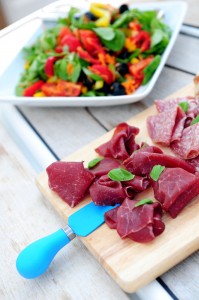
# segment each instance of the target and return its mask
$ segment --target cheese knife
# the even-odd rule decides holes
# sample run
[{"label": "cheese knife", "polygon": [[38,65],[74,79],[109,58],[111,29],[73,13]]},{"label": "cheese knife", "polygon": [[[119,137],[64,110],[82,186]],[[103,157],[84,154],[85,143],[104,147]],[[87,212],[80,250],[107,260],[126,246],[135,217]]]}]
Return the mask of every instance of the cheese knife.
[{"label": "cheese knife", "polygon": [[58,252],[66,245],[77,236],[85,237],[91,233],[104,223],[104,213],[119,205],[111,206],[96,206],[93,201],[73,214],[68,218],[68,225],[61,229],[55,232],[32,243],[22,250],[18,256],[16,263],[16,268],[20,275],[27,279],[32,279],[37,277],[43,274],[48,268],[53,259]]}]

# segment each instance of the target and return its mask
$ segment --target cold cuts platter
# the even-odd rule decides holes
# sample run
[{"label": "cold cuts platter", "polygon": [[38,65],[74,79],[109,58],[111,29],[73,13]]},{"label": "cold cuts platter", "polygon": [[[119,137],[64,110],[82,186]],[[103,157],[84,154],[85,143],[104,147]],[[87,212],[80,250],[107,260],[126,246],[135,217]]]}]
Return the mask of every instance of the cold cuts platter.
[{"label": "cold cuts platter", "polygon": [[[163,214],[163,221],[165,224],[165,229],[163,233],[151,242],[147,243],[137,243],[127,238],[121,239],[115,230],[110,230],[105,223],[90,235],[81,239],[88,249],[120,286],[123,289],[128,292],[133,292],[151,281],[162,274],[198,249],[199,241],[199,195],[189,203],[177,217],[173,219],[167,214]],[[83,202],[72,208],[67,204],[54,192],[48,187],[48,177],[46,171],[37,177],[37,185],[45,197],[65,220],[73,213],[91,201],[88,195]],[[86,165],[87,163],[96,157],[95,149],[109,140],[113,134],[112,131],[99,138],[77,152],[63,159],[64,161],[73,162],[77,162],[84,161]],[[127,121],[128,124],[140,128],[140,133],[136,137],[136,141],[139,145],[143,141],[149,145],[153,145],[152,141],[148,134],[146,123],[147,117],[158,114],[157,113],[154,105],[138,115]],[[193,96],[194,92],[193,84],[188,86],[172,95],[172,97]],[[154,199],[154,194],[151,187],[142,193],[142,198],[147,198]],[[170,148],[157,145],[167,154],[174,155]]]}]

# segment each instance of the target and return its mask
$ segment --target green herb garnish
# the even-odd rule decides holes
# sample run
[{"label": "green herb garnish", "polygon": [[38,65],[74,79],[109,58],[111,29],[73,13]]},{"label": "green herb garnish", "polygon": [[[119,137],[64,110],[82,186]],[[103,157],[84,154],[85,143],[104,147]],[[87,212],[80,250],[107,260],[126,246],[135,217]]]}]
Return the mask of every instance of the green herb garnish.
[{"label": "green herb garnish", "polygon": [[117,169],[111,169],[113,170],[109,171],[108,176],[111,180],[116,181],[127,181],[131,180],[136,176],[134,175],[128,171],[124,169],[120,168],[115,168]]},{"label": "green herb garnish", "polygon": [[189,111],[188,110],[188,102],[183,102],[179,103],[179,105],[183,110],[185,112]]},{"label": "green herb garnish", "polygon": [[108,28],[98,27],[100,28],[96,28],[92,30],[101,38],[107,41],[110,41],[114,39],[116,34],[115,33],[114,29],[112,28]]},{"label": "green herb garnish", "polygon": [[153,201],[150,199],[146,198],[146,199],[141,200],[136,203],[135,206],[136,207],[147,204],[153,204]]},{"label": "green herb garnish", "polygon": [[96,158],[92,160],[88,163],[88,168],[90,169],[96,166],[99,162],[103,160],[103,158],[101,157],[97,157],[99,158]]},{"label": "green herb garnish", "polygon": [[143,71],[144,75],[144,79],[142,83],[142,85],[144,85],[148,83],[152,77],[154,73],[158,67],[161,61],[161,59],[160,55],[157,55],[152,61]]},{"label": "green herb garnish", "polygon": [[125,41],[125,37],[124,33],[120,30],[119,29],[115,29],[115,37],[111,40],[110,41],[103,38],[101,40],[104,45],[109,49],[113,51],[118,51],[122,49],[124,45]]},{"label": "green herb garnish", "polygon": [[95,74],[89,70],[85,68],[82,68],[84,73],[89,77],[92,79],[96,81],[103,80],[99,75]]},{"label": "green herb garnish", "polygon": [[190,125],[193,125],[199,122],[199,115],[197,115],[195,119],[193,119]]},{"label": "green herb garnish", "polygon": [[152,169],[150,175],[151,178],[155,181],[157,181],[159,178],[162,172],[164,171],[165,167],[160,165],[155,165]]}]

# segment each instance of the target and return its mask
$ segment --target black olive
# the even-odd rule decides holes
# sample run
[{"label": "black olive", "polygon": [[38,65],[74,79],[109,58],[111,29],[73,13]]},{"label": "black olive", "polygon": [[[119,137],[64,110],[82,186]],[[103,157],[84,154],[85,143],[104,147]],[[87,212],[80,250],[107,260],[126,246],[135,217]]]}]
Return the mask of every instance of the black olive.
[{"label": "black olive", "polygon": [[93,80],[87,77],[86,78],[83,82],[84,86],[85,86],[89,89],[91,89],[93,85]]},{"label": "black olive", "polygon": [[127,94],[125,92],[125,88],[120,84],[122,83],[116,82],[115,82],[111,85],[110,90],[110,94],[116,96],[123,95]]},{"label": "black olive", "polygon": [[129,10],[128,5],[124,4],[120,6],[119,9],[119,13],[122,14],[124,12]]},{"label": "black olive", "polygon": [[110,92],[110,85],[105,82],[104,83],[102,88],[97,91],[102,92],[104,93],[107,94]]},{"label": "black olive", "polygon": [[128,51],[122,51],[124,52],[120,53],[118,57],[122,59],[127,59],[130,55]]},{"label": "black olive", "polygon": [[97,18],[96,19],[95,15],[90,12],[86,12],[85,15],[87,18],[88,19],[91,21],[95,21]]},{"label": "black olive", "polygon": [[129,72],[128,64],[124,63],[120,63],[116,68],[117,71],[123,76]]},{"label": "black olive", "polygon": [[78,80],[79,82],[83,82],[87,79],[87,75],[81,70]]}]

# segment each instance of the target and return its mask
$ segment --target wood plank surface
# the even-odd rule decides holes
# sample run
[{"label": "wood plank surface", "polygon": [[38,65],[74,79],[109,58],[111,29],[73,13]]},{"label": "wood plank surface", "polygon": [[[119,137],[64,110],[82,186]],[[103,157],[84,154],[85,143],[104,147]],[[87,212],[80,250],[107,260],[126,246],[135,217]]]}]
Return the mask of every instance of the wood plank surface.
[{"label": "wood plank surface", "polygon": [[1,214],[0,231],[0,300],[42,300],[46,299],[51,300],[85,300],[89,299],[106,300],[122,300],[137,299],[135,295],[128,296],[120,289],[88,251],[78,238],[74,241],[58,254],[55,260],[51,265],[49,271],[44,275],[35,280],[25,280],[18,274],[15,268],[15,262],[18,254],[26,245],[42,236],[52,233],[65,224],[64,220],[61,219],[49,203],[45,201],[35,185],[35,173],[22,154],[0,123],[0,168],[1,172],[0,177],[1,186],[0,193],[0,210]]},{"label": "wood plank surface", "polygon": [[[121,240],[115,230],[110,230],[105,224],[87,237],[81,239],[89,250],[106,270],[125,291],[130,292],[135,291],[160,275],[197,250],[199,245],[199,232],[198,234],[199,224],[198,218],[199,210],[199,197],[190,203],[176,219],[171,219],[168,215],[164,215],[164,220],[166,224],[166,229],[164,233],[149,244],[141,244],[135,243],[128,239]],[[72,214],[90,201],[89,197],[76,207],[72,209],[54,193],[49,188],[47,175],[44,171],[37,179],[37,184],[40,190],[62,217],[65,221]],[[85,164],[96,156],[94,149],[102,143],[110,139],[113,131],[109,132],[73,154],[65,158],[66,161],[85,161]],[[140,127],[140,133],[137,139],[138,144],[143,141],[153,144],[147,133],[146,126],[146,117],[156,113],[154,105],[138,115],[129,120],[128,123]],[[192,84],[175,93],[170,97],[179,96],[193,95],[193,86]],[[153,198],[153,193],[151,188],[144,193],[143,197]],[[165,153],[170,153],[169,148],[163,148]]]}]

